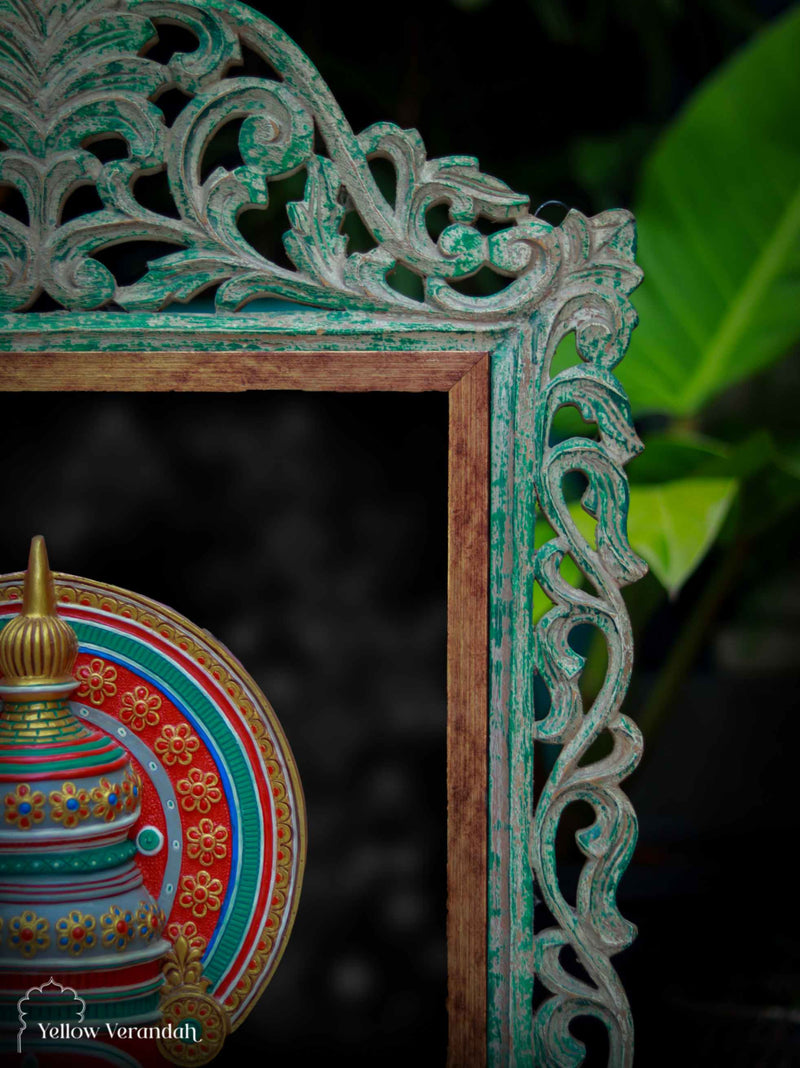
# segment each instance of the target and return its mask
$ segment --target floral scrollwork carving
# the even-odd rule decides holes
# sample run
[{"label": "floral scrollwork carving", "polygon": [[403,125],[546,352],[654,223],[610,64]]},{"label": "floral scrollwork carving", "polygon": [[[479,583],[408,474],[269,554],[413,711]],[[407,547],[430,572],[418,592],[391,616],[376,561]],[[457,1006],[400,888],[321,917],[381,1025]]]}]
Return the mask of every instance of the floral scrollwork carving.
[{"label": "floral scrollwork carving", "polygon": [[[4,276],[0,308],[23,311],[44,291],[67,308],[87,310],[114,304],[132,310],[158,309],[173,301],[187,301],[216,284],[216,308],[232,311],[257,297],[276,296],[317,306],[494,319],[529,309],[551,283],[558,261],[554,228],[528,214],[528,199],[479,169],[474,157],[458,156],[429,160],[418,132],[379,122],[356,136],[315,70],[296,46],[267,19],[238,3],[93,0],[71,5],[49,0],[7,0],[0,12],[9,43],[0,74],[0,181],[16,187],[26,204],[28,220],[0,212],[0,262]],[[305,168],[304,196],[287,208],[290,226],[282,238],[292,268],[265,258],[245,239],[237,224],[242,211],[269,204],[269,184]],[[168,242],[175,250],[151,260],[140,280],[121,286],[97,255],[119,243]],[[216,134],[232,120],[243,120],[237,138],[241,165],[203,175],[204,154]],[[182,26],[198,38],[194,51],[175,53],[163,64],[147,53],[166,22]],[[136,196],[136,178],[163,169],[174,210],[168,214],[146,207]],[[469,297],[452,286],[484,267],[508,279],[506,287],[493,296]],[[358,213],[377,245],[368,252],[350,252],[341,227],[348,211]],[[276,79],[232,75],[245,44],[275,69]],[[423,280],[423,299],[413,300],[392,288],[391,273],[401,263]],[[93,185],[102,207],[65,220],[64,208],[73,191]],[[370,159],[388,158],[396,173],[394,198],[384,196],[371,173]],[[189,98],[170,127],[158,105],[160,94],[175,87]],[[440,204],[449,206],[450,222],[436,239],[427,228],[428,209]],[[91,146],[108,137],[124,142],[125,157],[102,161]],[[477,224],[480,218],[508,226],[486,236]]]},{"label": "floral scrollwork carving", "polygon": [[[620,587],[641,577],[647,568],[629,547],[626,531],[628,492],[624,464],[641,450],[625,395],[611,371],[624,353],[636,317],[627,296],[642,277],[633,263],[633,223],[619,218],[616,226],[590,227],[575,217],[568,219],[571,272],[560,297],[543,316],[536,357],[538,379],[534,429],[540,458],[534,476],[539,508],[557,535],[537,552],[534,576],[553,604],[536,629],[536,667],[550,697],[550,712],[536,723],[535,737],[562,747],[540,795],[533,821],[531,856],[537,887],[556,925],[535,935],[535,971],[550,993],[534,1018],[534,1039],[540,1063],[565,1068],[582,1064],[584,1048],[568,1029],[573,1018],[590,1014],[603,1022],[609,1031],[611,1065],[632,1064],[632,1024],[627,998],[609,958],[632,942],[636,929],[618,913],[615,891],[636,844],[636,815],[619,785],[639,761],[642,740],[636,725],[619,711],[632,666],[632,636]],[[595,819],[575,836],[584,859],[574,906],[564,896],[557,871],[555,837],[566,808],[577,800],[590,805]],[[608,660],[605,679],[591,705],[585,708],[579,681],[584,662],[569,642],[574,628],[587,624],[597,629],[606,641]],[[552,445],[551,433],[555,412],[565,404],[576,406],[585,420],[598,428],[598,440],[576,436]],[[596,521],[594,544],[586,540],[573,519],[565,495],[565,479],[572,471],[582,474],[588,483],[580,503]],[[572,330],[583,365],[551,374],[551,362],[559,342]],[[559,567],[566,553],[578,565],[591,592],[571,586]],[[590,747],[606,731],[614,742],[608,756],[586,763]],[[587,978],[576,976],[560,955],[565,947],[573,949]]]}]

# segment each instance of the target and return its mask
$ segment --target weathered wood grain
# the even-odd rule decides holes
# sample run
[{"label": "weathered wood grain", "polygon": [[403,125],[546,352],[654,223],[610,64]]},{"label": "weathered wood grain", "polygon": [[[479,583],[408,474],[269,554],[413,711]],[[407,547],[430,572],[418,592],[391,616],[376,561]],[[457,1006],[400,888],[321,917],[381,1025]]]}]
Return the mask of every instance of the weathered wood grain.
[{"label": "weathered wood grain", "polygon": [[452,1068],[471,1068],[486,1063],[486,970],[487,948],[486,907],[488,743],[488,539],[489,359],[478,361],[450,392],[448,575],[448,713],[447,725],[448,793],[448,1002],[449,1024],[448,1065]]},{"label": "weathered wood grain", "polygon": [[0,391],[162,391],[241,392],[251,390],[334,390],[342,392],[389,391],[449,391],[484,354],[444,352],[295,352],[291,353],[138,351],[107,353],[95,351],[0,354]]}]

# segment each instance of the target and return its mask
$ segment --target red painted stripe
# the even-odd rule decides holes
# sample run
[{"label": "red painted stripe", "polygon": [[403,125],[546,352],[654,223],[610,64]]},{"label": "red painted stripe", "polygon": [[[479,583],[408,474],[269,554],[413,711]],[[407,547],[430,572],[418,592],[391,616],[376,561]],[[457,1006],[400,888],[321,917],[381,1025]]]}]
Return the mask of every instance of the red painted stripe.
[{"label": "red painted stripe", "polygon": [[[102,835],[87,837],[84,832],[98,827],[97,822],[93,822],[79,824],[74,837],[66,837],[63,832],[59,834],[55,833],[49,837],[41,837],[37,834],[35,841],[36,852],[46,853],[62,853],[75,845],[79,845],[81,849],[93,849],[124,840],[130,836],[132,824],[122,828],[116,821],[105,825],[107,829]],[[0,843],[0,856],[5,852],[18,853],[32,847],[32,843],[26,832],[20,832],[20,839],[14,842],[4,841]]]},{"label": "red painted stripe", "polygon": [[[63,984],[77,989],[97,989],[103,987],[112,987],[125,988],[151,981],[159,974],[162,962],[159,958],[132,966],[109,969],[91,969],[91,959],[82,960],[78,957],[76,961],[78,970],[74,972],[68,970],[56,971],[54,978]],[[54,972],[49,968],[42,972],[27,970],[15,973],[6,971],[0,973],[0,990],[23,991],[47,981]]]}]

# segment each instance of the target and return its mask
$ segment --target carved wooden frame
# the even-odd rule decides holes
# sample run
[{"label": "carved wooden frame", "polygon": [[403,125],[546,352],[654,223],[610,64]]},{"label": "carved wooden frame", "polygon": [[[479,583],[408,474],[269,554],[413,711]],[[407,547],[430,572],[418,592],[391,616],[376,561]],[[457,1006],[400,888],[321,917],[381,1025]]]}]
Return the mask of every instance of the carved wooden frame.
[{"label": "carved wooden frame", "polygon": [[[450,547],[448,633],[449,960],[450,1064],[578,1065],[584,1050],[568,1028],[575,1016],[594,1015],[609,1028],[611,1065],[632,1064],[632,1023],[625,995],[610,960],[636,933],[617,911],[615,893],[636,841],[635,815],[619,784],[640,758],[641,735],[620,709],[632,665],[631,633],[620,587],[644,573],[625,536],[628,494],[624,465],[640,448],[624,393],[611,371],[625,352],[636,317],[628,296],[641,277],[633,262],[634,222],[624,210],[587,218],[573,210],[557,228],[530,214],[527,200],[481,172],[469,156],[427,160],[418,134],[382,122],[356,136],[310,62],[273,23],[238,3],[221,0],[0,0],[6,50],[0,60],[0,181],[17,187],[28,205],[28,222],[0,213],[0,307],[0,388],[65,390],[438,389],[450,392]],[[240,235],[235,221],[245,206],[267,203],[269,181],[306,169],[305,197],[291,206],[284,242],[293,270],[262,258]],[[574,906],[561,893],[554,841],[564,808],[580,799],[593,807],[595,822],[576,836],[585,858]],[[152,260],[138,283],[122,287],[93,254],[117,243],[171,239],[181,251]],[[572,629],[587,622],[600,630],[609,648],[606,679],[586,709],[579,686],[583,662],[569,642]],[[214,132],[232,117],[245,117],[239,138],[242,166],[200,179],[201,157]],[[199,47],[161,64],[142,56],[161,22],[178,22],[193,31]],[[135,201],[135,175],[165,167],[178,218],[158,215]],[[597,521],[593,545],[581,534],[570,513],[563,483],[573,470],[587,478],[582,505]],[[598,435],[551,441],[554,414],[562,405],[574,405]],[[59,212],[70,193],[83,183],[95,185],[104,208],[62,224]],[[224,77],[244,44],[275,69],[278,79]],[[339,228],[347,211],[356,211],[376,242],[371,252],[351,253]],[[533,810],[533,741],[561,746]],[[457,284],[485,266],[508,280],[494,296],[465,296]],[[192,97],[173,125],[167,128],[153,99],[173,85]],[[172,300],[187,300],[216,284],[216,314],[162,312]],[[398,179],[393,204],[380,192],[367,163],[375,155],[390,159]],[[424,281],[421,301],[399,294],[390,281],[397,263],[414,271]],[[92,140],[110,133],[125,140],[127,157],[103,163],[91,151]],[[581,364],[553,373],[550,366],[558,343],[573,332]],[[426,228],[427,210],[443,201],[452,221],[435,240]],[[531,607],[534,580],[554,604],[534,628]],[[549,709],[536,720],[533,705],[534,671],[550,695]],[[587,763],[587,751],[604,730],[614,739],[611,754]],[[44,290],[66,308],[49,314],[26,310]],[[536,551],[533,536],[537,508],[555,533]],[[587,579],[576,589],[559,572],[568,554]],[[263,296],[294,302],[252,313],[237,308]],[[559,954],[571,946],[589,979],[574,974]],[[534,933],[534,900],[547,906],[550,925]],[[42,57],[36,89],[26,73],[38,51]],[[532,1012],[535,976],[548,993]],[[327,154],[316,151],[314,127]]]}]

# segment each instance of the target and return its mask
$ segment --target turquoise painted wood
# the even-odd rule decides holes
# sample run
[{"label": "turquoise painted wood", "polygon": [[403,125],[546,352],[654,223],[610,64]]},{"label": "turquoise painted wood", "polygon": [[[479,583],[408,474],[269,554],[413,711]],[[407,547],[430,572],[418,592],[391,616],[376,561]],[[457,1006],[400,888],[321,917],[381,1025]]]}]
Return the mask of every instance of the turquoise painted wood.
[{"label": "turquoise painted wood", "polygon": [[[636,933],[616,910],[616,889],[635,847],[636,817],[619,784],[640,759],[641,735],[621,710],[632,664],[631,632],[620,589],[645,572],[626,541],[628,490],[623,466],[639,449],[625,396],[612,371],[626,350],[636,317],[628,296],[641,278],[634,261],[635,226],[627,211],[609,211],[590,219],[573,210],[557,228],[531,214],[528,199],[482,171],[471,156],[428,160],[420,135],[385,122],[355,134],[309,60],[275,24],[240,3],[208,0],[0,0],[0,182],[18,190],[27,205],[28,220],[0,213],[0,348],[11,352],[193,350],[487,350],[492,353],[490,825],[488,1065],[578,1066],[585,1052],[568,1028],[576,1016],[595,1016],[608,1028],[613,1066],[633,1064],[633,1030],[628,1003],[610,960]],[[268,203],[271,182],[303,170],[304,194],[288,208],[290,227],[282,239],[291,268],[268,261],[247,242],[236,225],[241,211]],[[565,808],[578,799],[592,806],[596,821],[577,836],[585,861],[574,906],[562,895],[555,860],[555,835]],[[579,691],[583,663],[568,641],[574,627],[587,623],[601,630],[609,650],[606,680],[589,708]],[[118,243],[170,241],[175,251],[151,260],[139,281],[121,286],[96,255]],[[238,142],[243,165],[201,177],[203,154],[217,130],[233,118],[244,118]],[[194,51],[174,54],[164,66],[147,57],[160,20],[181,24],[198,38]],[[165,170],[176,217],[159,214],[137,202],[132,186],[139,173]],[[594,545],[587,542],[570,517],[563,486],[572,470],[588,479],[582,505],[597,521]],[[575,405],[599,435],[551,443],[553,415],[564,405]],[[281,78],[223,77],[245,45],[263,57]],[[533,749],[537,742],[559,746],[559,755],[533,810]],[[486,266],[507,281],[493,296],[467,297],[453,285]],[[103,208],[62,223],[62,205],[82,183],[95,186]],[[377,244],[367,253],[351,252],[340,227],[351,210],[360,217]],[[173,84],[190,98],[171,128],[152,99]],[[376,186],[368,162],[378,156],[393,163],[397,179],[393,203]],[[573,332],[581,364],[552,374],[550,364],[559,341]],[[401,264],[422,279],[422,298],[415,301],[392,288],[392,270]],[[124,140],[126,157],[104,163],[92,150],[93,142],[112,136]],[[436,240],[428,232],[426,212],[440,202],[450,206],[450,223]],[[532,584],[538,581],[554,605],[534,628],[532,617]],[[610,756],[581,765],[593,741],[605,730],[615,739]],[[589,581],[583,591],[564,581],[558,566],[568,554]],[[537,508],[556,533],[536,552],[533,534]],[[539,672],[550,706],[535,718],[532,679]],[[572,946],[591,982],[572,975],[559,953]],[[213,308],[175,308],[216,286]],[[29,310],[43,292],[65,309],[44,314]],[[540,931],[533,926],[536,895],[553,917]],[[549,993],[532,1017],[533,976]],[[505,225],[486,237],[475,223],[481,217]]]}]

